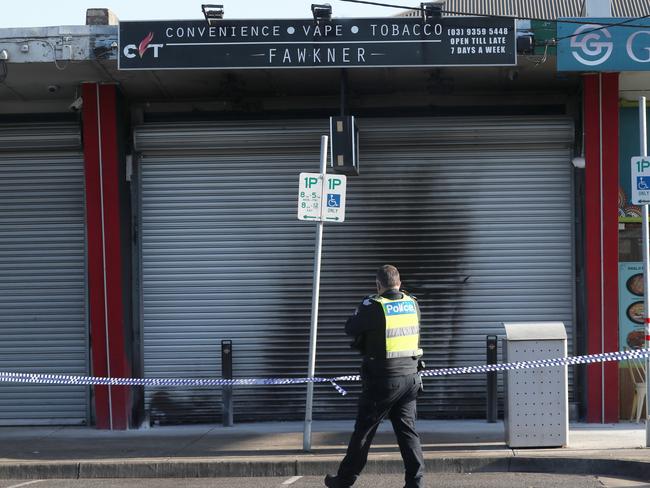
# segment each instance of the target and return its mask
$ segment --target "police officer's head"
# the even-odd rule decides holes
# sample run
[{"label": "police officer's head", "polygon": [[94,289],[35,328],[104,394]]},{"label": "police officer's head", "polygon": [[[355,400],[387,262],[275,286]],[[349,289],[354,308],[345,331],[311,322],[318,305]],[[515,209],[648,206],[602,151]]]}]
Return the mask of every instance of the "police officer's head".
[{"label": "police officer's head", "polygon": [[395,266],[389,265],[383,265],[378,270],[376,274],[376,282],[378,291],[380,294],[389,290],[399,290],[401,284],[399,272]]}]

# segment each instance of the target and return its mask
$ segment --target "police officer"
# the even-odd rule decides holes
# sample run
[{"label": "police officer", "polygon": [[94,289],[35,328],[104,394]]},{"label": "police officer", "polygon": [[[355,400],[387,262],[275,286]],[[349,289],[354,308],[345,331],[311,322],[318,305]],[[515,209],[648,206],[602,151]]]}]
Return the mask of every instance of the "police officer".
[{"label": "police officer", "polygon": [[354,338],[352,347],[358,349],[363,356],[361,374],[363,387],[354,428],[346,454],[339,467],[337,475],[327,475],[324,482],[328,488],[345,488],[353,485],[366,463],[370,446],[380,422],[386,417],[390,418],[399,446],[405,469],[405,488],[423,488],[424,462],[419,437],[415,429],[416,407],[416,398],[422,384],[418,371],[418,358],[423,355],[419,345],[420,310],[414,298],[400,290],[401,282],[397,267],[385,265],[377,271],[376,278],[377,294],[365,298],[352,317],[346,321],[345,332]]}]

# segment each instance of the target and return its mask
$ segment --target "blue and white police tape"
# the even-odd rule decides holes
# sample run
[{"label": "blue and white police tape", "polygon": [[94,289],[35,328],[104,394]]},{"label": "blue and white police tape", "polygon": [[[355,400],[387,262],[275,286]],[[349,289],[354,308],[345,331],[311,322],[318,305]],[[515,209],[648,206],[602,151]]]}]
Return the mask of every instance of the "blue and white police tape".
[{"label": "blue and white police tape", "polygon": [[[588,355],[536,360],[508,363],[437,369],[429,369],[418,372],[422,377],[435,376],[443,376],[463,374],[482,373],[524,369],[541,368],[545,368],[569,365],[587,364],[604,362],[619,361],[630,359],[650,357],[650,349],[636,349],[628,351],[619,351]],[[358,375],[354,376],[343,376],[334,378],[330,381],[340,393],[344,395],[346,391],[340,391],[340,387],[335,383],[339,381],[348,381],[361,379]]]},{"label": "blue and white police tape", "polygon": [[[361,380],[359,375],[340,376],[333,378],[308,377],[296,378],[268,378],[256,379],[252,378],[236,379],[196,378],[126,378],[92,377],[70,375],[8,372],[0,372],[0,382],[75,385],[132,386],[167,387],[192,386],[196,387],[278,385],[285,385],[309,383],[331,383],[340,394],[346,395],[346,390],[339,386],[337,382]],[[588,355],[498,364],[424,370],[419,373],[422,377],[480,373],[537,368],[545,368],[569,365],[574,365],[606,362],[649,357],[650,349],[636,349],[628,351],[620,351]]]}]

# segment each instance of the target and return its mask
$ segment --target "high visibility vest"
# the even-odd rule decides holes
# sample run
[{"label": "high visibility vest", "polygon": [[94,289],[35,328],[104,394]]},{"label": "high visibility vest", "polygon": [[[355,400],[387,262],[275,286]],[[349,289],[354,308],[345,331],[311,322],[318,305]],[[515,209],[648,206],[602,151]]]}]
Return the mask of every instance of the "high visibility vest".
[{"label": "high visibility vest", "polygon": [[417,357],[422,356],[423,352],[419,347],[419,319],[417,310],[417,306],[414,299],[404,293],[403,298],[396,300],[391,300],[377,295],[372,299],[380,304],[384,313],[386,326],[385,332],[386,358],[411,357]]}]

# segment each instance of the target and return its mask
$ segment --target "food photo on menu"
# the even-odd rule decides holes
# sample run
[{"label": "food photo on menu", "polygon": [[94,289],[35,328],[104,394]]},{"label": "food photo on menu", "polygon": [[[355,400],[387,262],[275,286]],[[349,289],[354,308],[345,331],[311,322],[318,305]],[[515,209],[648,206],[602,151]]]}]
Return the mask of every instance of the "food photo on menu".
[{"label": "food photo on menu", "polygon": [[[630,348],[634,349],[643,347],[645,339],[644,334],[643,323],[645,319],[645,308],[642,299],[632,302],[627,308],[625,314],[632,323],[634,328],[625,334],[625,345]],[[625,287],[629,293],[636,297],[642,298],[644,290],[643,281],[643,273],[636,273],[629,277],[625,282]]]}]

